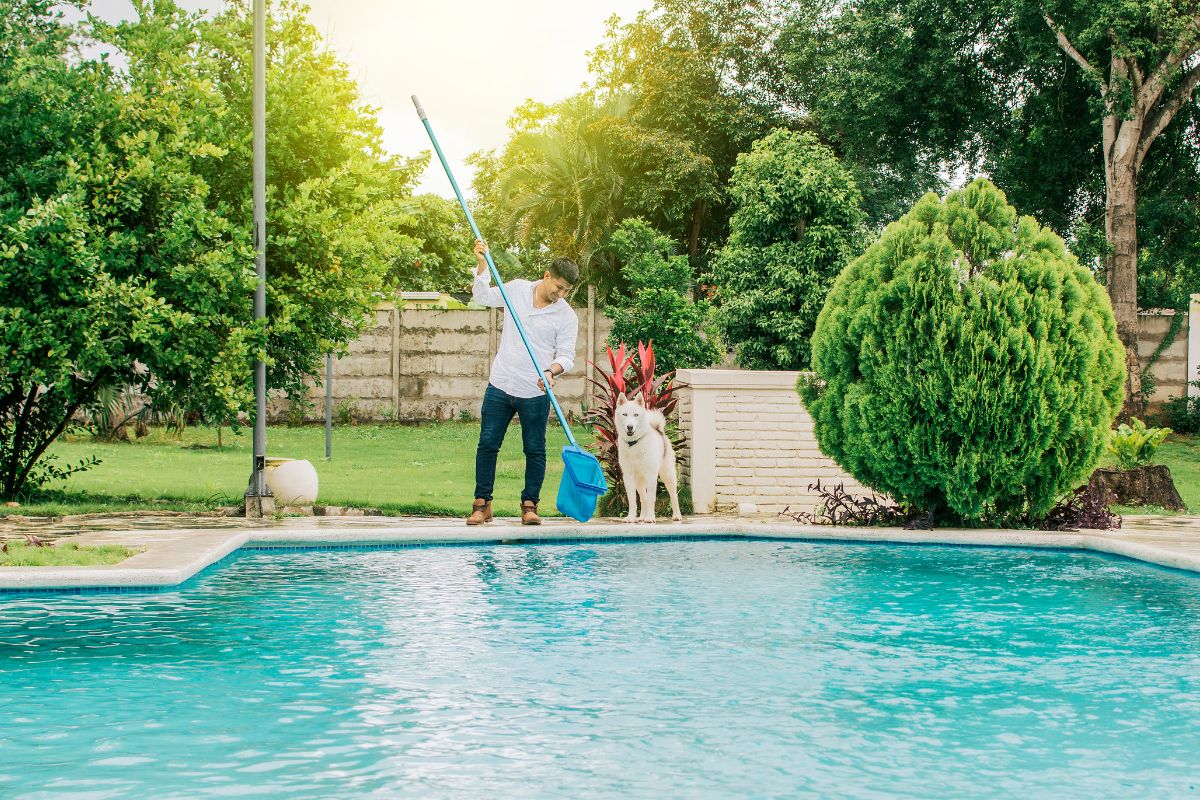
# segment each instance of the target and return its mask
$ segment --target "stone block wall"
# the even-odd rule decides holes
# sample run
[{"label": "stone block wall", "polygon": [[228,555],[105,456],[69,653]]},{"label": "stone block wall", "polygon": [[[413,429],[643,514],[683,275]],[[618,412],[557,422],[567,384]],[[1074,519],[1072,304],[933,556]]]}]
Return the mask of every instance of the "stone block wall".
[{"label": "stone block wall", "polygon": [[[1187,386],[1189,382],[1200,380],[1200,295],[1192,295],[1190,311],[1179,322],[1179,329],[1171,343],[1165,348],[1148,371],[1153,377],[1154,390],[1148,397],[1148,412],[1153,413],[1161,409],[1163,403],[1173,397],[1179,397],[1189,393],[1196,395],[1196,388]],[[1152,309],[1139,312],[1138,356],[1144,370],[1170,331],[1178,313],[1174,310]]]},{"label": "stone block wall", "polygon": [[[332,396],[335,416],[339,409],[350,409],[361,420],[391,420],[411,422],[460,418],[463,413],[477,419],[482,395],[499,340],[504,312],[499,309],[442,310],[436,309],[404,309],[387,302],[375,308],[373,325],[351,345],[347,356],[333,361]],[[591,372],[587,360],[603,363],[604,342],[611,330],[611,321],[600,312],[579,307],[580,327],[573,370],[555,384],[564,412],[578,414],[584,399],[585,376]],[[309,392],[307,418],[314,422],[325,418],[325,386],[314,382]],[[287,401],[279,398],[271,404],[276,417],[285,413]]]},{"label": "stone block wall", "polygon": [[[433,309],[404,309],[387,302],[375,308],[373,324],[352,346],[347,356],[333,363],[333,408],[351,408],[359,419],[417,421],[458,418],[462,412],[477,418],[482,393],[499,338],[504,312],[498,309],[441,310]],[[1184,394],[1189,381],[1200,379],[1200,295],[1193,295],[1191,309],[1173,342],[1152,366],[1156,389],[1150,399],[1151,412],[1157,410],[1167,398]],[[601,311],[577,308],[580,321],[575,368],[556,385],[565,412],[578,413],[584,399],[588,357],[602,363],[605,340],[611,330],[611,322]],[[1159,346],[1170,327],[1175,311],[1149,310],[1139,314],[1139,355],[1144,365]],[[324,385],[315,382],[310,391],[307,417],[314,422],[324,418]],[[285,413],[287,400],[274,398],[271,412],[277,417]]]}]

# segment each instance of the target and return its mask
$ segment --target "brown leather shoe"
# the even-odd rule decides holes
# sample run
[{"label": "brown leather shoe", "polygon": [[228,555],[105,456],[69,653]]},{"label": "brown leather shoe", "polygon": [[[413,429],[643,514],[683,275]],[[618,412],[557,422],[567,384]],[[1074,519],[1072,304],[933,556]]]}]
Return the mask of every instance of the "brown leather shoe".
[{"label": "brown leather shoe", "polygon": [[521,521],[523,525],[540,525],[542,521],[541,517],[537,513],[537,503],[529,500],[524,500],[521,505],[522,511]]},{"label": "brown leather shoe", "polygon": [[492,502],[488,500],[478,498],[474,500],[472,512],[465,523],[472,526],[491,521],[493,519]]}]

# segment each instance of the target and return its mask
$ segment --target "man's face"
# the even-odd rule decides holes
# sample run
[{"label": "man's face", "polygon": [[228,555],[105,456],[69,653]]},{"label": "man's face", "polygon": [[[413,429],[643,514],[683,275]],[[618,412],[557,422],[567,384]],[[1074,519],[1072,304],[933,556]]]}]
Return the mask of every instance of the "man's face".
[{"label": "man's face", "polygon": [[544,299],[549,303],[555,302],[559,299],[564,298],[568,295],[573,286],[564,279],[552,276],[550,272],[546,271],[543,277],[542,290]]}]

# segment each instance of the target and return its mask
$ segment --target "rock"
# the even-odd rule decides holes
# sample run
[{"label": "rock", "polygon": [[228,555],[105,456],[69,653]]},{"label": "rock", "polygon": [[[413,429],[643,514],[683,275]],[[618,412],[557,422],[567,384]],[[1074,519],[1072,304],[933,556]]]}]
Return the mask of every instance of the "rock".
[{"label": "rock", "polygon": [[1176,511],[1187,511],[1186,507],[1174,484],[1169,468],[1164,465],[1151,465],[1130,470],[1098,469],[1093,473],[1092,481],[1100,488],[1108,491],[1115,495],[1117,504],[1132,506],[1156,506]]},{"label": "rock", "polygon": [[348,517],[371,516],[383,516],[382,511],[377,508],[363,508],[336,506],[313,505],[311,513],[315,516],[329,516]]},{"label": "rock", "polygon": [[14,501],[7,501],[4,505],[9,508],[21,508],[21,503]]},{"label": "rock", "polygon": [[286,505],[282,507],[282,513],[286,516],[315,516],[314,506],[302,505],[297,506],[291,505]]}]

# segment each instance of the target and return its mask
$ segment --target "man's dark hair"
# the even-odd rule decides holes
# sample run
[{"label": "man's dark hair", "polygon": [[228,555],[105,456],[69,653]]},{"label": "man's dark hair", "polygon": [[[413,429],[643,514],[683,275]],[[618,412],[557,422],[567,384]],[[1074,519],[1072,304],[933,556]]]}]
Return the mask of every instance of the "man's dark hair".
[{"label": "man's dark hair", "polygon": [[561,279],[572,285],[576,284],[579,279],[579,268],[575,262],[565,257],[558,257],[549,265],[549,271],[552,277]]}]

